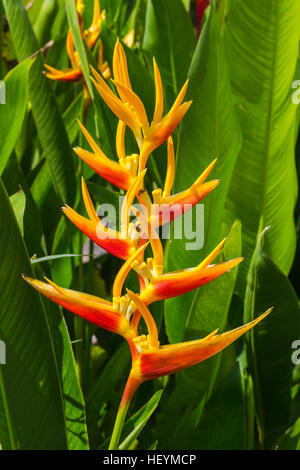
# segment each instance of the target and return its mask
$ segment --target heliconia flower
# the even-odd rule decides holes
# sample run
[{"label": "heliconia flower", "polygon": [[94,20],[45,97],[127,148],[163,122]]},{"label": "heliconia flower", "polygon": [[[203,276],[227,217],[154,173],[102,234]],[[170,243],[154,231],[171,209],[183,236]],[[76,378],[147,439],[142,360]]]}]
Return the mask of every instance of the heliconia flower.
[{"label": "heliconia flower", "polygon": [[[191,366],[195,365],[216,354],[225,348],[261,321],[273,310],[271,308],[254,320],[233,330],[221,334],[217,334],[218,330],[216,330],[202,339],[163,346],[156,346],[151,343],[150,335],[138,345],[139,350],[133,361],[131,374],[139,383],[148,380],[172,374]],[[136,339],[134,343],[138,343]]]},{"label": "heliconia flower", "polygon": [[123,285],[128,274],[131,268],[132,263],[142,257],[147,244],[144,244],[135,251],[123,265],[118,274],[114,282],[113,291],[113,302],[88,294],[65,288],[59,286],[49,279],[45,277],[46,283],[22,274],[22,277],[41,294],[70,311],[99,327],[120,335],[130,342],[137,334],[130,324],[129,320],[126,316],[130,301],[127,297],[121,296]]},{"label": "heliconia flower", "polygon": [[141,186],[146,170],[143,170],[133,181],[124,199],[123,205],[121,209],[121,230],[120,232],[110,228],[106,227],[98,216],[91,200],[90,196],[83,178],[82,179],[82,190],[83,198],[88,218],[79,214],[67,205],[62,208],[65,215],[84,233],[97,244],[110,253],[122,259],[127,259],[135,252],[138,242],[134,227],[129,222],[129,214],[132,203],[136,194]]},{"label": "heliconia flower", "polygon": [[123,40],[122,40],[127,47],[131,48],[133,46],[135,37],[135,33],[134,29],[131,29],[123,38]]},{"label": "heliconia flower", "polygon": [[[72,67],[61,71],[47,64],[44,64],[48,71],[46,74],[47,78],[54,80],[71,82],[81,80],[83,77],[79,56],[77,50],[75,52],[73,36],[70,28],[67,35],[66,45],[68,57]],[[94,11],[92,23],[88,29],[84,31],[83,28],[83,22],[82,15],[84,8],[84,2],[81,0],[76,3],[81,34],[88,48],[92,49],[98,38],[101,30],[101,24],[105,17],[105,9],[101,13],[99,0],[94,0]],[[106,79],[107,79],[111,76],[110,69],[107,63],[103,61],[103,47],[101,39],[99,43],[98,62],[98,68]]]},{"label": "heliconia flower", "polygon": [[183,86],[169,112],[163,118],[163,91],[160,73],[154,58],[153,61],[156,96],[156,101],[152,124],[149,123],[146,111],[144,106],[138,95],[133,92],[128,72],[126,56],[123,48],[118,39],[114,51],[113,62],[114,84],[118,92],[120,98],[118,98],[96,70],[92,68],[94,84],[105,102],[119,119],[125,123],[133,132],[140,149],[140,170],[144,170],[148,156],[170,136],[181,120],[191,104],[191,100],[182,104],[188,85],[188,80]]},{"label": "heliconia flower", "polygon": [[[102,21],[106,19],[106,13],[103,9],[101,13],[99,0],[94,0],[94,9],[92,22],[88,29],[83,32],[83,36],[86,43],[90,50],[91,49],[92,49],[98,38],[101,30],[101,25]],[[83,12],[84,11],[80,12],[81,16]]]},{"label": "heliconia flower", "polygon": [[216,159],[209,165],[192,185],[188,189],[174,195],[170,195],[174,180],[175,170],[175,163],[173,141],[171,135],[168,139],[168,157],[167,170],[164,188],[163,191],[160,189],[156,189],[152,192],[154,204],[156,204],[156,215],[152,213],[152,226],[157,227],[169,222],[182,215],[188,210],[198,203],[215,188],[219,184],[220,180],[216,179],[205,183],[206,179],[214,167],[217,160]]},{"label": "heliconia flower", "polygon": [[24,279],[41,294],[70,311],[80,316],[98,326],[109,331],[125,336],[130,335],[130,327],[129,323],[126,319],[113,305],[113,303],[97,297],[69,289],[62,288],[46,278],[47,283],[34,279],[23,274]]},{"label": "heliconia flower", "polygon": [[71,64],[71,68],[66,69],[62,70],[57,69],[47,64],[44,65],[49,71],[46,75],[46,77],[53,80],[70,82],[77,81],[81,79],[83,74],[80,65],[80,60],[77,52],[74,47],[74,42],[71,30],[69,29],[67,36],[66,46],[67,48],[67,53]]},{"label": "heliconia flower", "polygon": [[131,346],[132,362],[132,366],[120,404],[116,422],[110,444],[109,449],[116,449],[120,438],[121,431],[129,405],[134,394],[138,387],[145,381],[172,374],[197,364],[220,352],[261,321],[270,313],[272,309],[270,309],[249,323],[230,331],[221,334],[217,334],[218,330],[214,331],[205,337],[201,339],[174,344],[159,346],[157,330],[152,316],[148,309],[137,295],[132,292],[128,291],[128,295],[138,310],[140,315],[144,318],[148,331],[148,335],[143,335],[133,338],[132,342],[135,347]]},{"label": "heliconia flower", "polygon": [[[126,157],[122,155],[119,159],[119,163],[108,158],[102,151],[84,126],[78,121],[79,124],[82,131],[93,151],[93,153],[79,147],[74,148],[75,153],[93,169],[100,175],[108,181],[116,186],[125,190],[128,190],[130,186],[133,182],[136,176],[138,167],[139,156],[135,154]],[[118,155],[120,154],[121,137],[117,135],[117,143],[116,143]]]},{"label": "heliconia flower", "polygon": [[141,293],[140,297],[145,304],[149,304],[155,301],[166,299],[181,295],[199,287],[211,281],[238,265],[243,260],[242,256],[237,258],[217,264],[210,264],[216,257],[227,239],[223,239],[211,253],[196,267],[163,274],[157,274],[156,265],[161,266],[162,262],[161,255],[156,260],[156,251],[152,247],[154,254],[154,263],[151,259],[151,268],[145,266],[142,272],[139,271],[140,266],[133,266],[141,276],[145,278],[145,288]]}]

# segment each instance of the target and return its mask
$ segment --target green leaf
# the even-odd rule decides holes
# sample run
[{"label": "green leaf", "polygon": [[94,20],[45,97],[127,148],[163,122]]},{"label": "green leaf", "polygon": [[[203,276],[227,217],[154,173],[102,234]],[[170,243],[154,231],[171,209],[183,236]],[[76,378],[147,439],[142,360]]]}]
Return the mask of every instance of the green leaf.
[{"label": "green leaf", "polygon": [[2,1],[5,11],[6,17],[7,17],[13,39],[14,45],[18,60],[22,61],[39,50],[38,43],[31,25],[29,18],[27,14],[24,6],[21,0],[14,0],[13,2],[10,0],[4,0]]},{"label": "green leaf", "polygon": [[91,445],[93,447],[99,445],[99,440],[100,436],[99,431],[98,421],[101,421],[101,413],[103,413],[103,407],[107,401],[111,400],[113,390],[115,389],[121,378],[125,377],[130,361],[130,357],[128,345],[124,344],[119,348],[109,360],[101,372],[97,381],[88,395],[87,402],[87,420]]},{"label": "green leaf", "polygon": [[25,210],[23,219],[24,233],[24,239],[27,250],[31,256],[36,253],[45,254],[45,242],[43,233],[43,229],[39,213],[31,193],[26,179],[14,153],[13,153],[10,158],[8,163],[3,173],[3,182],[9,194],[14,194],[20,186],[26,198]]},{"label": "green leaf", "polygon": [[[50,169],[47,161],[44,162],[40,169],[31,186],[32,195],[38,207],[41,208],[46,197],[50,190],[52,185],[52,181]],[[83,96],[81,92],[73,101],[69,107],[68,107],[63,116],[65,126],[70,144],[72,144],[75,140],[79,130],[79,127],[76,118],[79,118],[81,110]]]},{"label": "green leaf", "polygon": [[[30,69],[29,80],[29,96],[32,106],[33,114],[39,137],[51,171],[53,182],[57,192],[61,198],[63,203],[67,202],[72,203],[75,196],[75,180],[72,157],[69,143],[63,120],[58,108],[49,80],[43,74],[43,64],[40,54],[35,60]],[[37,42],[31,25],[21,0],[16,0],[13,2],[7,1],[3,2],[18,59],[23,60],[38,50]]]},{"label": "green leaf", "polygon": [[291,403],[292,372],[293,366],[291,358],[293,341],[300,338],[300,310],[294,290],[284,274],[261,248],[261,241],[259,238],[251,263],[248,278],[244,309],[244,321],[248,322],[272,306],[275,307],[266,319],[258,325],[247,335],[247,357],[254,388],[259,431],[259,445],[264,448],[270,448],[289,422]]},{"label": "green leaf", "polygon": [[[172,423],[172,439],[177,443],[186,438],[199,423],[205,407],[213,392],[220,368],[224,353],[222,352],[199,364],[176,374],[176,387],[162,410],[162,416],[167,415],[166,421],[168,426]],[[191,306],[184,326],[182,322],[186,316],[186,312],[179,318],[171,314],[171,310],[167,309],[166,315],[168,327],[168,334],[172,339],[172,343],[182,340],[187,341],[202,338],[218,328],[222,331],[226,330],[227,321],[238,270],[234,269],[200,288],[197,298]],[[241,225],[237,220],[230,230],[220,261],[228,260],[240,255],[241,249]],[[178,331],[180,332],[184,329],[184,338],[178,338]],[[178,414],[173,414],[174,405],[178,409]],[[166,428],[161,424],[163,434]]]},{"label": "green leaf", "polygon": [[51,34],[51,28],[53,21],[55,17],[57,6],[57,0],[44,0],[40,6],[39,5],[39,10],[35,19],[33,28],[38,42],[41,46],[45,45],[47,41],[51,40],[50,32]]},{"label": "green leaf", "polygon": [[184,442],[182,448],[210,450],[235,450],[243,448],[243,404],[238,366],[236,366],[224,381],[223,380],[218,389],[209,402],[204,414],[196,430],[192,430],[188,441]]},{"label": "green leaf", "polygon": [[4,290],[1,302],[0,313],[0,336],[6,347],[6,364],[0,366],[0,387],[1,391],[0,400],[0,440],[3,448],[12,449],[67,449],[64,408],[53,346],[45,313],[38,295],[21,277],[22,272],[32,275],[27,252],[21,237],[15,217],[3,184],[0,182],[1,229],[0,234],[0,283]]},{"label": "green leaf", "polygon": [[230,1],[226,27],[226,41],[229,60],[231,81],[243,133],[243,143],[231,184],[227,206],[229,220],[241,219],[243,230],[243,254],[246,260],[241,267],[241,281],[240,288],[244,291],[249,264],[255,247],[257,234],[270,224],[271,228],[266,235],[265,251],[285,274],[289,272],[295,252],[295,244],[294,209],[297,191],[294,157],[294,141],[296,108],[291,98],[293,90],[291,86],[293,80],[299,48],[299,29],[300,15],[299,2],[295,0],[276,2],[272,0],[255,0],[250,3],[242,0]]},{"label": "green leaf", "polygon": [[[144,428],[154,412],[158,405],[162,394],[164,390],[158,390],[145,405],[132,416],[127,420],[124,426],[121,437],[121,442],[118,448],[120,450],[130,450],[132,445]],[[107,449],[110,439],[108,439],[101,445],[100,449]]]},{"label": "green leaf", "polygon": [[25,209],[26,202],[26,198],[24,193],[21,187],[20,187],[19,191],[10,197],[10,201],[15,214],[16,219],[22,236],[24,236],[24,228],[23,221]]},{"label": "green leaf", "polygon": [[85,406],[83,397],[78,378],[77,371],[69,335],[64,318],[57,305],[50,301],[43,299],[45,305],[50,328],[54,344],[55,351],[59,372],[63,394],[66,418],[67,436],[69,450],[89,450],[86,422]]},{"label": "green leaf", "polygon": [[[189,98],[193,98],[193,103],[183,120],[179,142],[175,187],[175,194],[189,187],[206,167],[217,157],[216,169],[214,169],[208,179],[221,178],[219,186],[200,203],[204,205],[204,221],[200,216],[196,218],[196,211],[200,209],[200,205],[187,215],[192,217],[195,236],[199,237],[203,226],[204,240],[204,248],[198,247],[195,242],[193,249],[186,250],[187,239],[173,240],[169,247],[168,258],[168,271],[197,265],[221,240],[221,224],[223,216],[224,206],[230,180],[241,143],[241,137],[238,122],[234,110],[227,70],[223,39],[218,20],[216,10],[212,4],[209,18],[206,24],[195,52],[189,74],[190,76]],[[183,337],[185,321],[190,311],[197,309],[199,289],[183,296],[168,301],[166,305],[166,317],[167,329],[171,342],[180,341]],[[187,226],[187,218],[183,225]],[[174,327],[170,326],[174,320]]]},{"label": "green leaf", "polygon": [[50,169],[47,161],[44,161],[31,186],[31,192],[34,200],[36,204],[39,209],[41,208],[52,186],[52,181]]},{"label": "green leaf", "polygon": [[31,60],[26,60],[14,68],[7,75],[4,80],[4,87],[2,93],[5,93],[5,103],[0,103],[0,125],[2,136],[0,144],[0,175],[1,175],[14,148],[21,133],[23,122],[27,107],[27,100],[28,94],[27,90],[28,80],[28,75],[32,62]]},{"label": "green leaf", "polygon": [[156,58],[159,67],[164,81],[167,85],[168,91],[169,104],[179,92],[181,87],[186,79],[192,56],[196,43],[196,34],[188,14],[183,5],[181,0],[149,0],[147,8],[145,30],[143,44],[143,48]]},{"label": "green leaf", "polygon": [[281,450],[300,450],[300,416],[293,425],[281,436],[276,445],[276,449]]},{"label": "green leaf", "polygon": [[63,203],[73,203],[75,195],[75,177],[73,163],[73,159],[67,134],[65,128],[63,118],[60,113],[49,81],[42,73],[42,62],[40,57],[37,57],[31,68],[30,74],[29,93],[34,118],[40,140],[51,171],[54,186]]},{"label": "green leaf", "polygon": [[130,448],[134,441],[139,435],[145,426],[157,407],[159,403],[163,390],[158,390],[146,404],[137,412],[130,418],[126,422],[124,426],[122,434],[121,439],[126,436],[120,444],[119,446],[119,450],[125,450]]}]

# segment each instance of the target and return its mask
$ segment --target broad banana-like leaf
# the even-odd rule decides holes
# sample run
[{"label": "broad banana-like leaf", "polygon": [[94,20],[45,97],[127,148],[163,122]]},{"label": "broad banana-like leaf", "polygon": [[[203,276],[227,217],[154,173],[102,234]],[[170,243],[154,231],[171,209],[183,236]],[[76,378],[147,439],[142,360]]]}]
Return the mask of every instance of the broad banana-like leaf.
[{"label": "broad banana-like leaf", "polygon": [[32,273],[27,252],[20,233],[15,216],[2,181],[0,181],[0,218],[1,222],[0,239],[0,283],[1,287],[0,324],[0,339],[4,342],[6,350],[6,363],[0,366],[0,441],[3,449],[66,449],[67,445],[65,416],[62,393],[51,335],[45,312],[38,295],[25,283],[21,276],[21,272]]},{"label": "broad banana-like leaf", "polygon": [[[30,69],[29,80],[29,97],[32,104],[32,109],[40,140],[48,162],[51,171],[54,187],[64,203],[72,203],[75,195],[75,178],[72,157],[69,143],[62,116],[59,111],[57,103],[51,88],[49,81],[43,74],[43,64],[40,54],[35,60]],[[38,51],[38,45],[29,19],[21,0],[14,0],[13,2],[5,0],[3,4],[9,25],[18,60],[22,61]]]},{"label": "broad banana-like leaf", "polygon": [[255,412],[257,419],[259,444],[261,448],[271,448],[275,441],[282,433],[289,422],[291,407],[291,397],[293,362],[292,363],[293,343],[300,338],[300,310],[295,292],[288,279],[269,257],[261,247],[261,241],[259,237],[250,266],[244,308],[244,318],[246,322],[253,319],[267,308],[273,306],[273,310],[267,319],[246,336],[248,368],[252,378],[255,398]]},{"label": "broad banana-like leaf", "polygon": [[1,136],[0,151],[0,175],[1,175],[14,148],[20,136],[23,122],[27,107],[28,89],[28,78],[30,67],[32,63],[29,59],[21,63],[8,73],[4,80],[0,85],[0,122]]},{"label": "broad banana-like leaf", "polygon": [[295,231],[293,214],[297,191],[294,151],[295,119],[297,106],[292,102],[292,83],[296,67],[299,48],[300,20],[299,2],[295,0],[278,1],[274,0],[255,0],[248,2],[241,0],[230,1],[225,31],[231,81],[243,133],[243,143],[234,173],[227,203],[229,220],[241,219],[243,230],[243,255],[246,259],[241,267],[240,289],[244,291],[247,273],[256,242],[256,236],[267,226],[272,226],[265,237],[265,251],[286,275],[289,271],[295,254]]},{"label": "broad banana-like leaf", "polygon": [[[193,99],[193,103],[182,122],[175,183],[175,194],[189,187],[206,167],[218,156],[217,163],[207,180],[218,178],[222,181],[215,190],[200,202],[204,204],[204,220],[201,216],[201,207],[194,208],[192,230],[194,230],[194,240],[187,240],[193,234],[188,231],[188,221],[191,211],[186,214],[184,224],[185,237],[181,240],[172,240],[168,254],[168,270],[191,267],[201,261],[221,240],[221,225],[225,200],[234,166],[241,144],[241,134],[232,99],[220,22],[217,9],[212,4],[209,18],[196,49],[189,74],[190,78],[190,84],[187,97]],[[171,342],[183,340],[184,326],[188,316],[193,323],[193,316],[197,317],[197,310],[199,305],[198,290],[166,302],[166,317],[167,331]],[[188,246],[186,242],[192,242],[194,246]]]}]

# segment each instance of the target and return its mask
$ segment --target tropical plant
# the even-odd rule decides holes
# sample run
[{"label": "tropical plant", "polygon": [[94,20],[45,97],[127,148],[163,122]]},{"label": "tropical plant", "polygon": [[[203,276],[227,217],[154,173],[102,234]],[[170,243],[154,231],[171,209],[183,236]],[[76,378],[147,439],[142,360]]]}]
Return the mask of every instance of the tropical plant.
[{"label": "tropical plant", "polygon": [[0,280],[3,292],[0,313],[0,442],[2,449],[300,449],[299,369],[300,321],[297,278],[299,214],[295,157],[299,155],[299,41],[300,7],[297,0],[253,0],[195,0],[100,0],[71,0],[0,0],[0,15],[3,20],[0,53],[0,177]]}]

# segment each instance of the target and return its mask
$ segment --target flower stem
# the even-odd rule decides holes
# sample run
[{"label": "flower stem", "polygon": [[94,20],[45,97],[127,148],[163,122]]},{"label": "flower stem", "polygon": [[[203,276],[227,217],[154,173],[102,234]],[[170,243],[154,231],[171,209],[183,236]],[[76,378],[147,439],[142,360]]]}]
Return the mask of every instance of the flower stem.
[{"label": "flower stem", "polygon": [[130,372],[123,394],[118,411],[111,439],[108,450],[117,450],[125,421],[128,409],[132,398],[136,390],[141,382],[135,377]]}]

